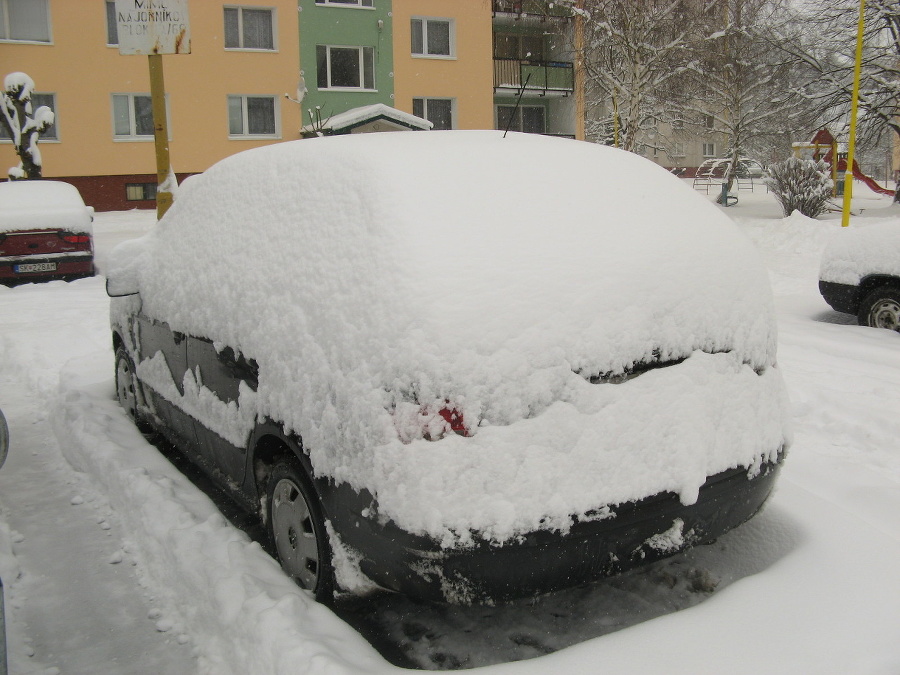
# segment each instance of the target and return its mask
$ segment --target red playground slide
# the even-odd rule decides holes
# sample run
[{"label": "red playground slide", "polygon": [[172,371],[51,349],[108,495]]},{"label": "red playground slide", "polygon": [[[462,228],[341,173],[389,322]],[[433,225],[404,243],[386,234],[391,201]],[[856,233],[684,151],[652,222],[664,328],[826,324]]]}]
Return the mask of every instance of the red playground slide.
[{"label": "red playground slide", "polygon": [[892,190],[879,186],[874,179],[862,173],[857,162],[854,159],[853,168],[853,173],[854,177],[866,184],[870,189],[877,193],[892,196],[895,194]]},{"label": "red playground slide", "polygon": [[[853,176],[864,183],[872,190],[877,193],[884,195],[892,196],[895,194],[892,190],[882,187],[872,178],[862,173],[858,163],[854,158],[853,167]],[[838,162],[838,172],[842,172],[846,170],[846,159],[840,158]],[[825,159],[829,162],[831,152]]]}]

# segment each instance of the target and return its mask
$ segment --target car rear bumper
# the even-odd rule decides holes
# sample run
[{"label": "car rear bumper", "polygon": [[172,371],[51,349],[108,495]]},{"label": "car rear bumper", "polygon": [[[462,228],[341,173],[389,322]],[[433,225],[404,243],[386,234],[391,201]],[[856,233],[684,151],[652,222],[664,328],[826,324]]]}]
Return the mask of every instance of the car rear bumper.
[{"label": "car rear bumper", "polygon": [[611,508],[606,518],[573,524],[569,532],[536,531],[500,545],[482,542],[470,548],[442,549],[435,541],[406,532],[389,523],[380,524],[368,518],[354,517],[338,529],[343,541],[361,553],[360,569],[380,585],[420,599],[459,604],[484,603],[540,594],[603,578],[672,555],[696,545],[708,543],[751,518],[759,510],[772,491],[781,465],[781,456],[777,462],[764,464],[757,475],[750,476],[746,468],[733,469],[710,477],[702,487],[697,502],[685,507],[674,493],[664,493]]},{"label": "car rear bumper", "polygon": [[819,280],[819,289],[821,294],[826,301],[835,311],[857,315],[860,299],[860,290],[858,286],[825,281]]},{"label": "car rear bumper", "polygon": [[44,281],[54,279],[93,276],[95,272],[92,253],[75,255],[51,256],[11,257],[0,259],[0,282]]}]

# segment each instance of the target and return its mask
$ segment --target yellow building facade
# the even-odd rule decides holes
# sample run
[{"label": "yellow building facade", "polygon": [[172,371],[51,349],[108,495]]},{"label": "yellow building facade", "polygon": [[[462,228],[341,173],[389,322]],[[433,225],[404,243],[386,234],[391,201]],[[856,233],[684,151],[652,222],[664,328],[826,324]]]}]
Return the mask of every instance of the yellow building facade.
[{"label": "yellow building facade", "polygon": [[445,120],[448,107],[453,129],[494,129],[493,112],[492,32],[492,4],[490,0],[393,0],[394,50],[394,108],[436,121]]},{"label": "yellow building facade", "polygon": [[[76,185],[97,209],[149,207],[153,202],[156,167],[152,128],[147,135],[145,106],[150,93],[148,57],[120,54],[108,19],[111,3],[100,0],[33,0],[46,11],[5,27],[7,34],[0,34],[0,77],[12,72],[25,72],[34,80],[36,92],[51,97],[56,118],[52,138],[40,141],[44,178],[64,178]],[[171,164],[178,176],[203,171],[218,160],[245,149],[299,137],[300,107],[283,96],[296,93],[298,77],[298,16],[296,0],[242,0],[237,12],[226,13],[224,2],[195,1],[190,3],[191,54],[162,56],[167,95]],[[0,144],[0,173],[19,162],[9,141]]]}]

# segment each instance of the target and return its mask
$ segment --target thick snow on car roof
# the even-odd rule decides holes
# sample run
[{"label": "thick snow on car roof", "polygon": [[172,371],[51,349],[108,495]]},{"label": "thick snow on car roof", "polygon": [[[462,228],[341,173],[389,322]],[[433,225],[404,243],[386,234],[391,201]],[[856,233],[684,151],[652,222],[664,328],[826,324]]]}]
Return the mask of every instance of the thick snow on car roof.
[{"label": "thick snow on car roof", "polygon": [[820,280],[851,285],[857,285],[866,275],[877,274],[900,276],[900,218],[897,218],[860,227],[844,228],[837,232],[824,250],[820,270]]},{"label": "thick snow on car roof", "polygon": [[[173,329],[233,346],[260,363],[260,392],[241,394],[247,429],[257,415],[276,419],[300,434],[317,471],[376,493],[381,513],[407,528],[452,541],[476,531],[498,540],[537,527],[567,527],[571,515],[665,490],[677,491],[690,503],[708,474],[773,457],[784,441],[782,380],[774,369],[775,335],[771,291],[753,248],[718,210],[659,167],[628,152],[560,139],[489,132],[422,132],[317,139],[277,145],[236,155],[184,183],[174,206],[152,234],[119,248],[109,276],[130,266],[138,276],[144,313],[168,321]],[[414,432],[420,406],[442,407],[445,401],[462,412],[474,435],[428,442]],[[689,357],[682,365],[651,372],[622,385],[592,385],[588,377],[622,372],[638,362]],[[220,434],[237,440],[243,433],[222,410]]]},{"label": "thick snow on car roof", "polygon": [[58,181],[40,180],[20,180],[0,183],[0,232],[48,228],[57,228],[79,233],[90,233],[92,218],[90,210],[86,207],[77,189],[70,184]]}]

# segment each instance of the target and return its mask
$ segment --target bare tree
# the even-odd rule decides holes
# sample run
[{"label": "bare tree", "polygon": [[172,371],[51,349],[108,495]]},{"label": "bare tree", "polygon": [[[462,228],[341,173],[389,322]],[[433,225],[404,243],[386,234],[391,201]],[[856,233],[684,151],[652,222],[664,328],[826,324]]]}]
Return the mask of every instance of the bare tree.
[{"label": "bare tree", "polygon": [[[802,7],[805,29],[799,40],[780,41],[779,47],[807,69],[808,75],[802,91],[820,113],[822,125],[830,125],[839,136],[847,131],[852,94],[859,0],[834,0],[826,4],[808,1]],[[893,136],[900,135],[900,4],[895,0],[868,0],[866,4],[864,43],[858,104],[858,141],[864,145],[877,145],[885,134]],[[900,201],[899,189],[894,201]]]},{"label": "bare tree", "polygon": [[758,153],[773,141],[782,143],[797,130],[807,126],[814,111],[796,86],[797,62],[772,46],[773,35],[786,34],[792,14],[789,5],[782,0],[709,0],[705,5],[706,37],[697,47],[698,59],[694,72],[698,80],[694,111],[694,122],[720,131],[728,138],[729,169],[725,177],[728,190],[732,187],[739,166],[738,159],[745,154]]},{"label": "bare tree", "polygon": [[594,139],[609,143],[615,136],[619,146],[627,150],[635,150],[644,130],[656,127],[656,121],[674,117],[680,101],[686,93],[682,85],[686,74],[692,67],[692,43],[695,39],[697,2],[691,0],[585,0],[576,10],[582,16],[585,36],[584,61],[587,84],[587,107],[593,111],[588,126]]},{"label": "bare tree", "polygon": [[0,122],[12,140],[16,153],[20,159],[20,165],[10,168],[8,173],[10,180],[41,178],[42,171],[42,161],[40,152],[37,146],[39,136],[47,130],[54,122],[54,113],[46,106],[41,106],[33,111],[31,99],[34,91],[34,82],[27,74],[19,72],[7,74],[4,83],[4,89],[0,103]]}]

